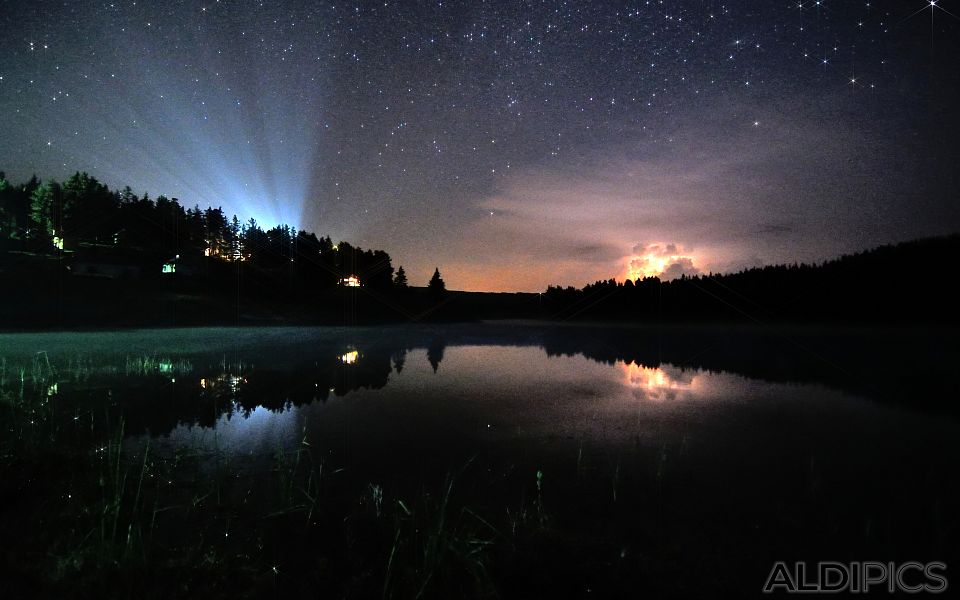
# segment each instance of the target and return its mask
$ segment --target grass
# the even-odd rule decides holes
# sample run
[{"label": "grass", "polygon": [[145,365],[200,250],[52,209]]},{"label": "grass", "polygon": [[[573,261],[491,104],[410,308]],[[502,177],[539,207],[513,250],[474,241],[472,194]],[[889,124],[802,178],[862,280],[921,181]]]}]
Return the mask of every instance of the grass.
[{"label": "grass", "polygon": [[[2,438],[2,475],[7,489],[21,489],[24,501],[22,521],[4,520],[1,525],[6,539],[32,540],[13,568],[47,591],[68,596],[79,588],[110,598],[152,585],[171,594],[170,584],[256,590],[286,585],[287,564],[301,561],[282,547],[281,537],[300,551],[322,530],[341,542],[319,549],[329,563],[356,569],[353,582],[329,581],[334,590],[346,585],[375,591],[381,598],[419,598],[493,595],[495,588],[491,567],[497,545],[507,546],[520,527],[545,525],[543,472],[535,473],[535,501],[529,513],[537,518],[501,528],[457,495],[457,483],[469,473],[469,464],[446,478],[438,489],[425,486],[412,497],[381,483],[354,484],[341,480],[347,469],[331,467],[314,452],[304,427],[295,448],[277,446],[272,470],[276,486],[272,494],[260,484],[265,477],[253,473],[243,486],[244,465],[233,464],[215,436],[213,451],[156,451],[150,437],[131,439],[122,407],[109,402],[99,409],[80,406],[63,397],[65,381],[85,382],[91,373],[111,371],[76,358],[59,370],[45,353],[37,353],[27,365],[15,366],[0,358],[0,396],[10,412]],[[149,377],[190,372],[190,363],[146,355],[126,357],[122,371],[126,377]],[[184,573],[170,583],[160,579],[173,570]],[[212,477],[200,476],[204,464],[214,464]],[[345,563],[339,555],[346,549],[353,557]],[[268,550],[286,560],[267,559]],[[241,577],[229,582],[238,565]]]},{"label": "grass", "polygon": [[[441,597],[454,591],[458,595],[468,592],[475,597],[494,594],[494,585],[489,572],[492,546],[506,537],[493,525],[467,506],[454,503],[453,494],[456,480],[466,472],[466,466],[455,474],[448,474],[438,496],[424,492],[411,504],[397,498],[393,503],[393,512],[390,520],[394,529],[393,539],[387,559],[382,594],[383,598],[406,598]],[[382,488],[371,485],[372,504],[377,518],[381,519]]]}]

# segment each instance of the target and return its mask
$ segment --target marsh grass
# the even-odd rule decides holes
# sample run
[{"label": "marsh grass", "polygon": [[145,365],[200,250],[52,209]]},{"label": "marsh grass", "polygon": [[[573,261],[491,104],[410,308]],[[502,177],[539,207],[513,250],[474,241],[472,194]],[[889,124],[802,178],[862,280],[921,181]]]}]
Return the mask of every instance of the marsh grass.
[{"label": "marsh grass", "polygon": [[[153,598],[206,589],[245,598],[278,593],[309,595],[295,583],[297,574],[330,594],[390,598],[494,597],[511,562],[537,565],[535,554],[567,541],[558,532],[554,511],[562,502],[550,493],[561,482],[546,465],[529,471],[509,465],[495,473],[483,460],[471,459],[465,465],[413,490],[400,477],[397,481],[367,480],[364,474],[333,464],[315,447],[305,426],[293,447],[278,442],[263,471],[224,449],[215,428],[209,446],[168,448],[148,435],[132,435],[122,400],[98,391],[99,404],[74,403],[71,388],[101,373],[134,377],[181,376],[194,370],[190,361],[153,355],[126,356],[121,367],[95,364],[78,356],[61,368],[42,352],[23,365],[0,359],[0,392],[8,417],[0,437],[4,487],[23,493],[22,520],[4,520],[1,531],[7,539],[24,539],[17,569],[39,579],[45,593],[66,596],[79,589],[102,597],[139,596],[148,589]],[[576,450],[574,488],[589,492],[594,480],[613,486],[612,505],[623,505],[624,478],[619,461],[611,476],[586,467],[595,458],[581,443]],[[656,468],[657,485],[664,476],[665,447]]]},{"label": "marsh grass", "polygon": [[[273,471],[276,475],[278,487],[277,500],[275,504],[276,509],[265,516],[269,518],[296,512],[306,513],[306,522],[310,524],[320,504],[324,474],[324,462],[322,458],[315,460],[308,438],[306,427],[301,429],[300,441],[296,448],[286,451],[278,439]],[[332,475],[342,472],[342,469],[333,470]]]},{"label": "marsh grass", "polygon": [[[456,503],[453,498],[456,481],[464,476],[465,467],[456,473],[448,474],[437,497],[425,491],[411,504],[395,498],[391,519],[394,529],[384,575],[382,598],[454,597],[468,591],[476,596],[491,595],[495,587],[489,572],[493,545],[505,538],[501,531],[466,505]],[[377,486],[371,486],[376,514],[379,520],[382,490]]]}]

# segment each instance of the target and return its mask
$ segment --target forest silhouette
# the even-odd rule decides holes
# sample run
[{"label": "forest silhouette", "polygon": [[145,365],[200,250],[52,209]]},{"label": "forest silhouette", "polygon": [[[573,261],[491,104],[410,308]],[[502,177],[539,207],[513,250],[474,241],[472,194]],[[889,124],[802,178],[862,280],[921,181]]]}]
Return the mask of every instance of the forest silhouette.
[{"label": "forest silhouette", "polygon": [[743,321],[757,323],[784,321],[925,322],[934,321],[956,321],[955,301],[951,276],[960,260],[960,234],[884,246],[817,264],[776,265],[752,268],[730,274],[701,274],[664,281],[654,277],[619,282],[613,279],[595,282],[580,289],[550,286],[544,295],[544,302],[554,319],[576,319],[650,321]]},{"label": "forest silhouette", "polygon": [[438,267],[424,287],[411,285],[402,266],[395,271],[390,255],[384,250],[363,248],[281,223],[266,229],[252,218],[228,217],[221,207],[186,208],[175,198],[135,194],[129,187],[114,191],[86,173],[77,172],[62,183],[34,178],[15,186],[0,172],[0,280],[4,288],[2,328],[27,328],[203,325],[208,324],[355,323],[470,320],[500,318],[660,322],[722,321],[727,322],[955,322],[950,274],[960,258],[960,235],[930,238],[875,249],[821,263],[765,266],[730,274],[702,274],[664,281],[656,277],[622,281],[597,281],[582,288],[551,286],[543,294],[448,291]]}]

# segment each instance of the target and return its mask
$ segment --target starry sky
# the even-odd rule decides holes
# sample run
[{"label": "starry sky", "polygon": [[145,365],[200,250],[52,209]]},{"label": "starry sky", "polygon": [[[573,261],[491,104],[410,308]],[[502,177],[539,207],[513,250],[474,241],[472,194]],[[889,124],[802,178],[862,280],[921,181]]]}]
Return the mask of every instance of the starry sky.
[{"label": "starry sky", "polygon": [[185,205],[215,206],[268,226],[281,222],[389,252],[414,285],[423,285],[438,265],[450,289],[542,291],[549,284],[582,286],[597,279],[723,271],[779,262],[814,261],[891,242],[959,231],[960,96],[960,0],[918,1],[532,1],[143,1],[0,1],[0,167],[13,182],[40,177],[62,179],[80,169],[113,186],[176,197]]}]

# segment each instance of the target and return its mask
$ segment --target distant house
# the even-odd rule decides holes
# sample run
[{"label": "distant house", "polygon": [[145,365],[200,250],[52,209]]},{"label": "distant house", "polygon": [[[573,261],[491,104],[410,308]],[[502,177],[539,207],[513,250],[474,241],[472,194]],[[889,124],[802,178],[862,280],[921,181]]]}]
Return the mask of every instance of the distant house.
[{"label": "distant house", "polygon": [[355,275],[349,275],[349,276],[342,278],[340,282],[341,285],[347,287],[360,287],[361,285],[359,278]]},{"label": "distant house", "polygon": [[199,261],[181,257],[182,256],[178,254],[164,261],[161,267],[161,274],[166,275],[192,276],[201,272],[201,265]]}]

